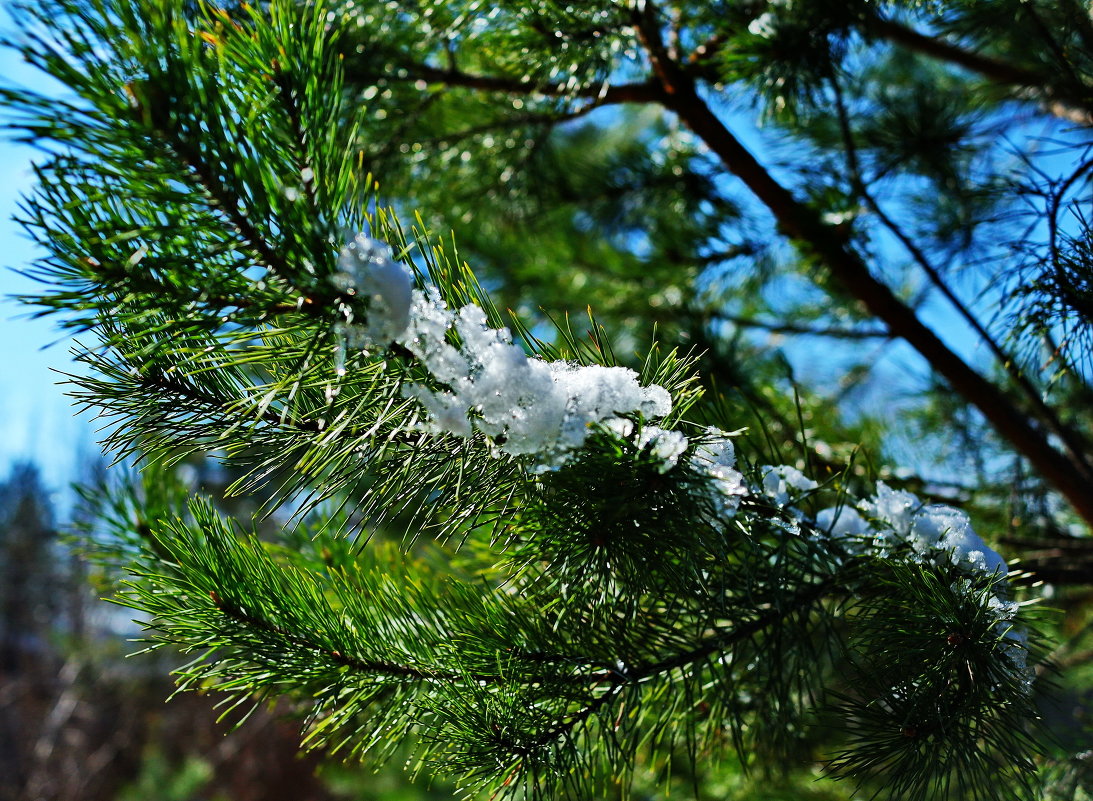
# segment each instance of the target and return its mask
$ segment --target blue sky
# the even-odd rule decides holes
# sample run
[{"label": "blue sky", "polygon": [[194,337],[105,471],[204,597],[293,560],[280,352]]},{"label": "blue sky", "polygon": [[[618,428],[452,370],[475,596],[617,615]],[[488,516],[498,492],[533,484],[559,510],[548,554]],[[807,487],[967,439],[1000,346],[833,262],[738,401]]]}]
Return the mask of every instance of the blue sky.
[{"label": "blue sky", "polygon": [[[80,460],[98,452],[94,442],[93,425],[87,415],[76,417],[58,382],[62,378],[54,370],[72,370],[68,343],[51,319],[28,319],[30,309],[13,301],[9,296],[39,291],[39,285],[14,271],[25,267],[35,258],[35,250],[25,232],[10,218],[17,213],[19,198],[33,187],[34,177],[31,168],[34,149],[5,140],[0,141],[0,297],[0,351],[3,357],[0,382],[0,479],[6,474],[9,463],[26,458],[40,463],[48,486],[60,491],[73,477]],[[5,83],[42,88],[42,79],[10,50],[0,49],[0,78]],[[0,29],[10,31],[12,25],[0,4]]]}]

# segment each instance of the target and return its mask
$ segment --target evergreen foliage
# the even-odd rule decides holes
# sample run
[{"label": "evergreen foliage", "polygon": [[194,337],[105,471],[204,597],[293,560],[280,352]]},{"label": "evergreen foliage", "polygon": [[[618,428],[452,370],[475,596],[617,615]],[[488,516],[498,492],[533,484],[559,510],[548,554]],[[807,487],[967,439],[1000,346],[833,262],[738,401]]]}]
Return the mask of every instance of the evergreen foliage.
[{"label": "evergreen foliage", "polygon": [[[107,420],[106,448],[146,462],[143,484],[98,494],[104,555],[130,572],[115,600],[143,614],[149,647],[174,646],[191,658],[175,672],[181,689],[223,693],[229,710],[288,694],[304,714],[304,745],[342,756],[410,754],[410,770],[453,774],[465,791],[535,799],[626,794],[635,773],[734,756],[749,768],[824,759],[829,774],[890,798],[1016,799],[1037,794],[1036,668],[1047,648],[1003,557],[974,532],[969,514],[880,481],[827,442],[870,433],[870,423],[821,422],[833,406],[812,392],[784,392],[748,327],[849,340],[904,337],[940,375],[986,461],[1017,455],[1029,481],[986,471],[975,522],[1014,518],[1047,496],[1070,503],[1044,527],[1093,520],[1088,432],[1087,259],[1078,170],[1057,181],[1027,168],[1000,169],[988,135],[1017,129],[1015,108],[1086,126],[1093,101],[1083,76],[1093,25],[1078,2],[562,4],[501,2],[196,4],[180,0],[45,0],[24,7],[16,48],[67,88],[63,98],[4,88],[10,126],[47,151],[23,221],[47,254],[30,270],[47,288],[33,301],[84,336],[74,397]],[[991,320],[961,300],[955,267],[992,256],[982,243],[1013,222],[1012,187],[1035,180],[1030,224],[987,290],[1002,310]],[[274,533],[231,518],[170,480],[170,465],[208,453],[241,475],[228,493],[259,496]],[[728,129],[720,102],[739,87],[796,147],[787,163],[763,166]],[[982,341],[993,366],[967,362],[924,324],[928,293],[946,298]],[[613,325],[575,325],[573,290],[586,288]],[[642,103],[675,116],[626,111],[583,119],[614,103]],[[1035,42],[990,35],[1026,17]],[[1031,341],[1050,342],[1057,365],[1037,366]],[[665,345],[649,343],[647,297]],[[1006,313],[1022,322],[1011,340],[1001,336]],[[999,503],[998,486],[1020,498],[1011,509]],[[729,186],[727,172],[739,177],[754,199]],[[944,396],[925,412],[947,417]],[[462,256],[483,264],[482,284]],[[499,311],[493,293],[523,313]],[[908,262],[884,265],[901,246]]]}]

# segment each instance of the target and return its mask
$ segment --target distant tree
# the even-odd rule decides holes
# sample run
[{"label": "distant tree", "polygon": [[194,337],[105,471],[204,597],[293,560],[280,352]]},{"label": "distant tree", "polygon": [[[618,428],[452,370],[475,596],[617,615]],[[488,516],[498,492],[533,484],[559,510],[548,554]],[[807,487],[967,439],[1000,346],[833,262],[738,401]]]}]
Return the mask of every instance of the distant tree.
[{"label": "distant tree", "polygon": [[[177,645],[191,657],[176,673],[182,688],[222,692],[243,708],[287,692],[306,706],[305,744],[348,756],[411,749],[411,769],[452,773],[467,791],[540,798],[626,793],[636,772],[664,778],[683,764],[698,786],[711,756],[734,753],[744,766],[812,765],[895,798],[993,799],[1037,794],[1036,669],[1044,644],[1004,558],[975,532],[971,517],[1041,552],[1026,561],[1056,583],[1089,581],[1090,548],[1075,532],[1093,521],[1083,181],[1088,171],[1037,154],[1046,136],[1081,154],[1091,95],[1084,78],[1093,24],[1078,2],[553,3],[194,4],[178,0],[49,0],[23,8],[22,54],[68,87],[69,99],[5,91],[14,126],[49,152],[24,221],[48,254],[30,271],[48,286],[34,302],[90,336],[74,396],[112,421],[106,447],[152,464],[143,486],[104,499],[105,541],[131,572],[117,599],[147,615],[150,646]],[[889,392],[877,410],[790,380],[753,331],[831,340],[816,356],[845,366],[845,388],[870,376],[873,358],[854,344],[902,339],[919,355],[930,393],[897,419]],[[263,534],[182,488],[156,485],[154,468],[208,452],[242,474],[228,494],[261,497]],[[855,464],[855,440],[897,456],[913,440],[939,451],[922,475]],[[735,132],[737,98],[762,111],[768,152],[758,160]],[[984,354],[963,356],[935,330],[955,317]],[[605,308],[604,324],[572,322],[587,301]],[[481,285],[455,246],[484,267]],[[1088,611],[1062,594],[1075,621]],[[501,314],[490,293],[521,313]]]},{"label": "distant tree", "polygon": [[[138,797],[169,801],[230,798],[234,801],[328,801],[336,796],[314,772],[317,760],[296,758],[297,737],[276,711],[259,710],[252,718],[248,736],[226,740],[223,736],[235,719],[221,720],[207,699],[191,697],[163,705],[163,697],[171,690],[166,659],[135,664],[127,659],[121,636],[94,613],[85,554],[77,553],[74,539],[58,535],[52,494],[33,463],[14,465],[0,487],[0,597],[4,662],[0,670],[0,795],[1,801],[106,801]],[[75,510],[79,531],[89,533],[99,529],[98,514],[109,514],[100,495]],[[94,577],[115,582],[119,576],[94,570]]]},{"label": "distant tree", "polygon": [[48,661],[52,650],[50,639],[56,619],[64,608],[64,597],[56,592],[58,580],[64,571],[63,557],[58,548],[57,535],[52,518],[52,504],[36,467],[30,464],[18,464],[0,487],[0,669],[6,673],[24,670]]},{"label": "distant tree", "polygon": [[[22,785],[29,760],[26,732],[41,709],[33,696],[45,696],[49,690],[41,686],[56,668],[56,656],[51,642],[55,617],[62,608],[62,598],[56,592],[60,568],[51,505],[36,468],[28,464],[15,466],[0,488],[0,674],[5,688],[0,705],[0,769],[6,779],[2,786],[14,788]],[[23,675],[34,678],[37,692],[20,697],[10,690]],[[7,790],[0,790],[0,798],[8,799]]]}]

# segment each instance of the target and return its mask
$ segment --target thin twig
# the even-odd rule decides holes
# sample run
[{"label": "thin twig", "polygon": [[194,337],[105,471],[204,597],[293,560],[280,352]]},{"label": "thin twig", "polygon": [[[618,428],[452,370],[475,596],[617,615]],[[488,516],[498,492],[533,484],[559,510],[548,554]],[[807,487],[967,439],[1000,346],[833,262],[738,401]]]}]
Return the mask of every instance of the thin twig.
[{"label": "thin twig", "polygon": [[1057,89],[1046,84],[1044,76],[1036,72],[964,48],[940,38],[929,36],[900,23],[879,17],[872,17],[866,23],[866,28],[869,32],[919,53],[960,66],[999,84],[1036,90],[1044,94],[1045,108],[1054,115],[1082,125],[1090,125],[1093,121],[1093,114],[1086,104],[1079,99],[1057,96]]},{"label": "thin twig", "polygon": [[1083,467],[1087,475],[1093,478],[1093,468],[1087,458],[1089,448],[1080,432],[1065,425],[1021,369],[1016,359],[1007,353],[957,295],[923,251],[883,209],[870,190],[862,175],[848,112],[837,75],[832,69],[829,78],[833,91],[837,116],[846,154],[849,177],[854,190],[865,202],[869,209],[896,238],[928,278],[989,349],[997,362],[1010,377],[1036,411],[1040,419],[1050,431],[1062,440],[1074,461]]},{"label": "thin twig", "polygon": [[656,102],[659,96],[659,86],[651,81],[613,85],[606,81],[598,86],[586,87],[574,87],[567,83],[545,83],[505,77],[468,73],[456,68],[440,68],[425,64],[415,64],[405,67],[405,75],[384,75],[384,79],[411,82],[420,80],[439,83],[449,86],[475,89],[519,96],[538,95],[545,97],[575,97],[595,99],[602,105],[622,103],[647,103]]}]

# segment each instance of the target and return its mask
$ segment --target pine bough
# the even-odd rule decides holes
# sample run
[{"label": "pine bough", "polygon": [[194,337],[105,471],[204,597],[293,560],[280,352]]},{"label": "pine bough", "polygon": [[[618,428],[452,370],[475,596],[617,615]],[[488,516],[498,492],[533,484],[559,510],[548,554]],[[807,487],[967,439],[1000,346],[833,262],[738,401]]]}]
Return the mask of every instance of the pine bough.
[{"label": "pine bough", "polygon": [[356,164],[357,110],[342,88],[336,15],[316,6],[195,10],[180,0],[50,1],[23,9],[23,55],[67,86],[65,99],[5,89],[12,126],[50,151],[24,221],[48,253],[33,270],[49,287],[35,301],[95,339],[81,351],[76,397],[108,422],[107,447],[155,466],[212,452],[241,476],[231,489],[291,518],[279,532],[259,537],[164,479],[100,500],[108,544],[130,570],[118,600],[145,614],[151,646],[172,645],[195,657],[177,672],[181,688],[224,693],[238,704],[287,693],[305,704],[305,743],[336,753],[382,757],[408,741],[412,766],[453,773],[465,787],[528,797],[587,797],[628,782],[635,766],[719,752],[808,755],[821,739],[830,773],[884,788],[889,798],[1004,798],[1027,792],[1034,763],[1031,632],[1008,584],[1006,563],[972,529],[965,514],[878,483],[870,497],[853,498],[843,475],[819,484],[794,467],[744,463],[700,395],[688,359],[653,349],[639,372],[619,365],[599,327],[578,338],[565,323],[543,339],[498,313],[453,249],[418,229],[406,235],[391,213],[367,206],[371,186]]}]

